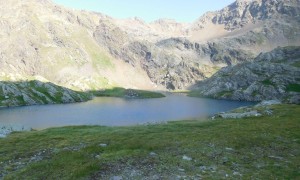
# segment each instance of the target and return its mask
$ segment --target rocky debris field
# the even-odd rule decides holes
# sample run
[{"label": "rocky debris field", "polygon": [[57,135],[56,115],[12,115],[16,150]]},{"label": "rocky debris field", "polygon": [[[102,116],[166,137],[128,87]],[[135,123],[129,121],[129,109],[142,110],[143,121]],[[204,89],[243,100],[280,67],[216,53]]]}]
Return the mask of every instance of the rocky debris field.
[{"label": "rocky debris field", "polygon": [[283,102],[300,104],[300,98],[300,47],[280,47],[268,53],[263,53],[256,57],[253,62],[246,63],[228,67],[222,69],[210,78],[200,83],[193,87],[195,91],[190,95],[199,96],[203,96],[222,99],[226,99],[250,101],[257,101],[277,99]]}]

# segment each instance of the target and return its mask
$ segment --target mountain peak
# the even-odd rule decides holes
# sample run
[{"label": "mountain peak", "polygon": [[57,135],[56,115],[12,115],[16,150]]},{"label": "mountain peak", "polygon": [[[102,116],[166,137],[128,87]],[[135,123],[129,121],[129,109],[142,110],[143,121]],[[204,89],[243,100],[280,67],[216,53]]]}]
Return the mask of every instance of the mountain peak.
[{"label": "mountain peak", "polygon": [[212,12],[204,15],[196,22],[197,26],[201,28],[205,24],[211,22],[214,24],[224,25],[226,30],[231,31],[238,29],[240,29],[246,25],[250,23],[255,23],[262,20],[269,19],[275,19],[275,17],[279,17],[284,18],[284,16],[297,17],[300,13],[300,0],[236,0],[235,2],[228,6],[218,11]]}]

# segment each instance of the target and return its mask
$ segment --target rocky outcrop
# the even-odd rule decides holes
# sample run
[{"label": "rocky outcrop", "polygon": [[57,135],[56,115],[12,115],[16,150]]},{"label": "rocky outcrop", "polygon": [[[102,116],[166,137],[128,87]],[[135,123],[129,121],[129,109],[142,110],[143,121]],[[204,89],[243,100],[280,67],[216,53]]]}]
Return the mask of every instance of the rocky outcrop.
[{"label": "rocky outcrop", "polygon": [[263,115],[259,113],[255,110],[253,111],[246,112],[236,113],[231,112],[227,113],[220,113],[216,116],[219,117],[220,117],[224,119],[239,119],[247,117],[258,117]]},{"label": "rocky outcrop", "polygon": [[300,62],[300,47],[286,47],[282,48],[280,47],[268,53],[263,53],[256,57],[253,62],[250,62],[233,66],[226,67],[221,70],[210,78],[198,84],[192,88],[197,91],[196,95],[206,96],[216,98],[237,100],[256,101],[276,99],[290,103],[300,103],[300,70],[299,66]]},{"label": "rocky outcrop", "polygon": [[270,116],[274,113],[272,109],[273,106],[281,104],[282,103],[278,100],[265,100],[253,106],[250,106],[242,107],[232,110],[228,112],[223,112],[216,114],[210,118],[213,120],[221,118],[224,119],[238,119],[250,117]]},{"label": "rocky outcrop", "polygon": [[43,82],[36,80],[30,81],[17,82],[5,81],[0,81],[0,107],[6,107],[15,106],[28,105],[45,104],[68,103],[80,102],[85,101],[91,99],[91,95],[81,92],[77,92],[54,84],[49,82]]}]

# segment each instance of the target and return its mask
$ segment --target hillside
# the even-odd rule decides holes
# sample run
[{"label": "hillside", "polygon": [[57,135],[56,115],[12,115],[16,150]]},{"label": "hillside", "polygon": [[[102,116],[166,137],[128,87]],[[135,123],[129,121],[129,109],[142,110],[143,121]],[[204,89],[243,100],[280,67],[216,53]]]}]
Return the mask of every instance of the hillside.
[{"label": "hillside", "polygon": [[[40,76],[56,84],[77,90],[97,90],[113,86],[134,87],[148,89],[155,88],[145,73],[139,68],[134,68],[121,61],[114,58],[100,46],[97,43],[93,37],[93,33],[97,26],[101,17],[97,14],[83,11],[70,10],[56,5],[50,1],[34,0],[12,0],[8,2],[1,0],[0,14],[1,18],[0,23],[0,58],[0,79],[4,79],[11,76],[13,80],[20,77]],[[130,76],[130,79],[124,78],[124,76]]]},{"label": "hillside", "polygon": [[219,71],[210,78],[196,85],[192,88],[195,92],[191,94],[195,96],[203,96],[216,98],[237,100],[254,101],[259,101],[269,99],[278,99],[285,102],[300,104],[300,46],[294,47],[277,48],[270,52],[262,53],[253,60],[254,61],[224,68]]}]

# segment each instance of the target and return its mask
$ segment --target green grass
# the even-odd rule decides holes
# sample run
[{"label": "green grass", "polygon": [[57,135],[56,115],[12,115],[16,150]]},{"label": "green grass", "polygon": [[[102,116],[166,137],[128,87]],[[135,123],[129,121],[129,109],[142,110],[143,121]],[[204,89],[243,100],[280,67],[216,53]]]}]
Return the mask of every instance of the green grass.
[{"label": "green grass", "polygon": [[260,94],[259,91],[256,90],[252,92],[252,96],[254,97]]},{"label": "green grass", "polygon": [[88,32],[85,30],[81,29],[74,33],[72,39],[75,39],[83,45],[84,45],[85,48],[90,56],[92,60],[93,66],[96,68],[104,69],[108,68],[110,69],[114,69],[114,65],[112,62],[112,57],[109,56],[107,52],[106,54],[105,51],[101,49],[97,43],[89,36],[88,37]]},{"label": "green grass", "polygon": [[187,94],[191,92],[190,90],[174,90],[170,92],[175,93],[182,93]]},{"label": "green grass", "polygon": [[[141,172],[143,176],[153,177],[153,175],[158,175],[165,179],[173,179],[179,175],[189,178],[201,177],[205,179],[225,179],[226,173],[229,179],[298,179],[300,175],[299,171],[300,163],[300,120],[299,116],[300,106],[296,105],[276,105],[271,108],[274,112],[273,116],[263,117],[257,117],[235,120],[196,121],[185,121],[171,122],[166,124],[128,127],[110,127],[86,126],[55,128],[37,131],[14,133],[5,138],[0,140],[0,174],[5,172],[5,179],[85,179],[89,178],[102,179],[108,179],[115,175],[122,175],[131,179],[143,179],[139,176],[130,177],[130,172]],[[182,160],[183,155],[191,157],[192,161]],[[108,147],[100,147],[99,143],[105,143]],[[157,156],[150,156],[149,152],[155,152]],[[184,169],[184,172],[177,169]]]},{"label": "green grass", "polygon": [[273,86],[274,84],[270,79],[266,79],[262,81],[261,80],[262,84],[266,85],[270,85]]},{"label": "green grass", "polygon": [[287,87],[287,91],[300,92],[300,84],[289,84]]},{"label": "green grass", "polygon": [[227,97],[232,96],[233,92],[234,91],[221,91],[223,92],[219,92],[217,95],[217,97]]},{"label": "green grass", "polygon": [[[166,97],[162,94],[157,92],[153,92],[149,91],[141,90],[127,89],[119,87],[114,87],[116,88],[106,89],[102,91],[92,91],[90,92],[96,96],[112,97],[116,97],[139,98],[159,98]],[[133,96],[130,95],[134,94],[133,95]]]},{"label": "green grass", "polygon": [[16,96],[16,100],[18,101],[20,105],[26,105],[26,101],[25,103],[23,96]]},{"label": "green grass", "polygon": [[193,97],[208,98],[221,98],[228,97],[232,96],[233,92],[234,91],[224,91],[220,92],[213,96],[214,95],[210,96],[206,96],[202,95],[199,91],[191,91],[187,93],[188,96]]},{"label": "green grass", "polygon": [[202,94],[198,91],[191,91],[187,93],[187,96],[192,97],[203,97],[205,96],[201,95]]},{"label": "green grass", "polygon": [[291,65],[295,67],[300,67],[300,61],[298,61],[294,63]]}]

